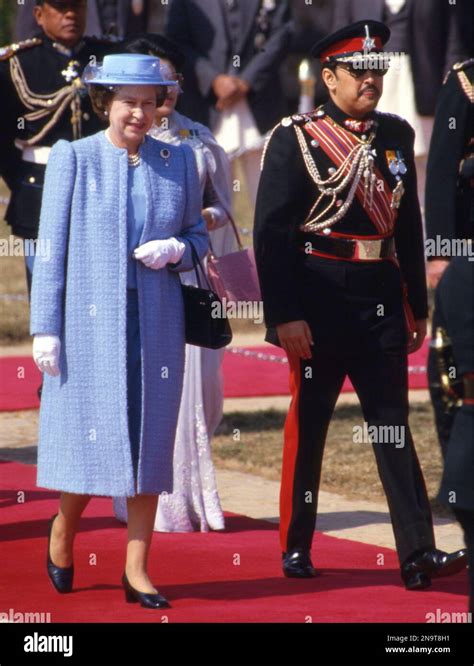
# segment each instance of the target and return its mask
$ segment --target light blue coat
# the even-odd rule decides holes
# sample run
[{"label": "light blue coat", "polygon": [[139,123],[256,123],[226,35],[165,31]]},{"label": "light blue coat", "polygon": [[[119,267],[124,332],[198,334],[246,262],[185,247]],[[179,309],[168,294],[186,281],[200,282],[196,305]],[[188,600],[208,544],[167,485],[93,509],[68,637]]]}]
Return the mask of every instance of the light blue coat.
[{"label": "light blue coat", "polygon": [[60,377],[45,375],[40,412],[38,470],[38,486],[82,494],[113,496],[132,496],[137,493],[153,494],[172,491],[172,460],[184,365],[184,313],[178,272],[192,268],[190,239],[202,258],[207,249],[207,232],[201,216],[201,197],[197,171],[192,150],[187,146],[175,147],[147,137],[141,148],[147,194],[147,216],[140,243],[174,236],[186,243],[185,253],[178,267],[151,270],[138,261],[137,272],[143,357],[142,393],[143,397],[142,428],[137,484],[134,479],[127,416],[126,329],[127,188],[128,166],[126,150],[115,147],[100,133],[72,143],[61,140],[53,147],[47,166],[40,222],[39,239],[50,242],[50,260],[36,259],[33,277],[30,332],[57,335],[61,338]]}]

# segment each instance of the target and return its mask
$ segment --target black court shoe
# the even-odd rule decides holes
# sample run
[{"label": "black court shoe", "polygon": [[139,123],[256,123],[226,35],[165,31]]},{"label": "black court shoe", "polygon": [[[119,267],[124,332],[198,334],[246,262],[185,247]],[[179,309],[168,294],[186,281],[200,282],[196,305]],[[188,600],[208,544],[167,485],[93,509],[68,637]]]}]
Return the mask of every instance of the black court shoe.
[{"label": "black court shoe", "polygon": [[170,608],[171,606],[164,596],[159,593],[144,593],[140,592],[131,586],[125,573],[124,572],[122,579],[122,584],[124,589],[126,602],[129,603],[140,603],[142,607],[153,609]]},{"label": "black court shoe", "polygon": [[309,551],[303,551],[293,551],[282,554],[283,562],[283,572],[286,577],[301,578],[310,578],[315,577],[317,573],[312,564]]},{"label": "black court shoe", "polygon": [[463,570],[467,565],[467,552],[465,549],[459,550],[451,554],[435,549],[430,549],[420,554],[405,561],[401,568],[401,573],[405,586],[409,590],[418,590],[425,589],[430,586],[432,578],[436,578],[453,575]]},{"label": "black court shoe", "polygon": [[53,523],[57,515],[56,513],[51,519],[49,523],[49,528],[47,552],[47,573],[55,589],[62,594],[71,592],[72,590],[74,571],[74,565],[64,568],[56,566],[52,561],[50,555],[50,546]]}]

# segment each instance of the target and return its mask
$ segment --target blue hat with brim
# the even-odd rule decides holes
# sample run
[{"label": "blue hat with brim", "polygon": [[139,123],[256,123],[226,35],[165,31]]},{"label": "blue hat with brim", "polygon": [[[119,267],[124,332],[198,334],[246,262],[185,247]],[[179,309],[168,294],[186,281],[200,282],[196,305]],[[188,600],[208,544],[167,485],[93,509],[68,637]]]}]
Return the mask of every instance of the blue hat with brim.
[{"label": "blue hat with brim", "polygon": [[102,63],[98,63],[95,65],[90,64],[84,70],[82,77],[84,84],[89,85],[93,85],[98,84],[106,86],[121,85],[143,85],[166,86],[178,85],[176,81],[166,80],[162,76],[160,68],[160,59],[154,56],[128,53],[129,54],[113,54],[105,56]]}]

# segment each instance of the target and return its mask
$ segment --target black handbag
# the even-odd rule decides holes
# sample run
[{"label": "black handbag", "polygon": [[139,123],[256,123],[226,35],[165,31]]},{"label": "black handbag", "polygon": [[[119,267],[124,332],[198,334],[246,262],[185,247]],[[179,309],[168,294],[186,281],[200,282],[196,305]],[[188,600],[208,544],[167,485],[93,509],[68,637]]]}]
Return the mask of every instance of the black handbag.
[{"label": "black handbag", "polygon": [[[209,282],[193,244],[188,239],[192,252],[193,264],[197,279],[198,286],[181,284],[185,315],[185,338],[187,344],[213,349],[219,349],[229,344],[232,339],[232,331],[228,320],[223,310],[223,306],[217,294],[211,290]],[[207,282],[207,289],[202,287],[198,268]]]}]

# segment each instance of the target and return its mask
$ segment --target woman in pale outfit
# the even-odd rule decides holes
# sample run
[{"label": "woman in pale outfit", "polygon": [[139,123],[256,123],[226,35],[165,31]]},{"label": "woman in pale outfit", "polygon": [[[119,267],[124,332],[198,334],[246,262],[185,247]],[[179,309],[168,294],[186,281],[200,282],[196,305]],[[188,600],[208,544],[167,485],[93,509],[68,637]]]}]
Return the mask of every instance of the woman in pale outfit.
[{"label": "woman in pale outfit", "polygon": [[[211,454],[211,439],[222,417],[223,395],[221,368],[224,351],[206,349],[187,345],[184,383],[178,422],[174,456],[174,486],[172,494],[161,498],[155,521],[155,531],[179,532],[219,530],[224,528],[224,518],[219,499]],[[236,239],[229,220],[231,201],[230,166],[224,150],[219,146],[209,129],[176,112],[175,108],[180,92],[179,88],[168,88],[168,98],[157,109],[155,122],[149,132],[150,136],[174,145],[188,145],[193,149],[197,164],[203,201],[202,216],[206,221],[210,237],[210,244],[215,255],[220,256],[236,250]],[[183,79],[179,73],[184,59],[179,49],[166,38],[156,35],[147,35],[129,42],[127,51],[152,54],[160,58],[162,75],[181,84]],[[114,501],[116,517],[123,521],[127,521],[125,500],[119,498]],[[180,275],[186,284],[197,284],[194,271]]]},{"label": "woman in pale outfit", "polygon": [[110,123],[107,130],[76,142],[59,141],[52,149],[46,172],[39,237],[51,241],[51,260],[35,262],[31,309],[31,333],[34,337],[33,354],[38,367],[45,373],[40,418],[37,485],[61,491],[59,511],[50,524],[46,570],[57,592],[71,592],[73,580],[73,543],[82,512],[93,495],[127,497],[129,520],[125,569],[122,579],[126,600],[154,609],[170,605],[149,579],[147,561],[159,493],[172,491],[172,458],[184,368],[184,311],[178,272],[192,268],[191,242],[201,258],[207,252],[208,236],[201,213],[199,181],[193,153],[188,147],[170,146],[146,136],[154,120],[156,106],[167,95],[167,85],[176,85],[161,76],[158,57],[127,54],[105,56],[103,64],[88,68],[84,75],[96,112]]}]

